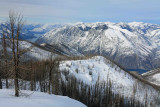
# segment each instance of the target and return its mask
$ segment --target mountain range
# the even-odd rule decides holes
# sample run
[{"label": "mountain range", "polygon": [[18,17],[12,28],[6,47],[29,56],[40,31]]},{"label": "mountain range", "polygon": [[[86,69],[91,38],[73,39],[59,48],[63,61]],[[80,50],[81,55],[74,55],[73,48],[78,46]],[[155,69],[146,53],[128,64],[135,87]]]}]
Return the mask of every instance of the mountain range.
[{"label": "mountain range", "polygon": [[122,66],[127,69],[139,69],[150,70],[159,67],[160,55],[160,25],[156,24],[152,24],[140,22],[122,23],[101,22],[97,22],[95,23],[79,23],[66,25],[60,26],[62,27],[55,28],[46,33],[37,40],[36,43],[40,44],[45,43],[49,44],[53,46],[58,44],[59,45],[65,45],[76,50],[80,53],[84,54],[85,55],[89,55],[93,54],[106,56],[110,58],[121,65]]},{"label": "mountain range", "polygon": [[[103,84],[104,83],[108,84],[112,83],[111,88],[114,94],[118,93],[120,95],[130,99],[134,98],[138,101],[143,104],[150,104],[154,103],[158,107],[160,104],[156,102],[159,101],[159,87],[160,82],[159,77],[159,73],[160,69],[153,70],[150,69],[159,68],[160,52],[160,25],[137,22],[127,23],[122,23],[98,22],[96,23],[83,23],[60,25],[25,25],[26,28],[23,28],[22,33],[21,39],[26,39],[19,41],[20,50],[27,49],[28,51],[22,55],[22,61],[29,60],[43,60],[60,57],[63,59],[63,56],[84,56],[71,59],[69,57],[65,57],[66,59],[59,62],[59,69],[62,78],[65,82],[65,84],[69,83],[69,78],[79,81],[78,83],[83,83],[89,86],[96,86],[97,83]],[[147,72],[140,75],[134,72],[130,72],[124,69],[141,69],[150,70],[152,71]],[[2,52],[2,42],[0,38],[0,52]],[[7,50],[8,54],[12,54],[10,49],[8,46]],[[93,57],[89,56],[85,57],[85,55],[97,55]]]},{"label": "mountain range", "polygon": [[[33,42],[38,38],[51,30],[55,28],[57,28],[63,25],[55,24],[57,25],[47,24],[24,24],[21,31],[20,39],[24,40],[28,40],[32,42]],[[0,27],[0,34],[2,34],[2,29],[5,28],[5,27],[7,24],[3,22],[1,22]]]},{"label": "mountain range", "polygon": [[[54,51],[64,55],[70,56],[93,55],[101,55],[106,56],[113,60],[125,68],[135,70],[135,69],[150,70],[159,67],[160,55],[160,25],[140,22],[122,23],[100,22],[94,23],[86,23],[66,24],[62,25],[58,24],[54,25],[44,24],[27,24],[23,26],[22,32],[21,39],[26,40],[30,40],[28,41],[34,42],[40,45],[43,44],[42,47],[47,48],[48,51]],[[3,22],[0,27],[2,28],[4,26]],[[0,32],[2,33],[1,29]]]}]

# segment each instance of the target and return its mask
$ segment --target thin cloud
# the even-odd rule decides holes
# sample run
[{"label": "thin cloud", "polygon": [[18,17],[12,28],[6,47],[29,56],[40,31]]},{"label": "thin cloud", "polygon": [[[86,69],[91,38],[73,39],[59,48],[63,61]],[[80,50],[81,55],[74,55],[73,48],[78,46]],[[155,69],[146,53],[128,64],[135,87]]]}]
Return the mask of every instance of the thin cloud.
[{"label": "thin cloud", "polygon": [[[160,9],[159,4],[160,6],[160,1],[158,0],[107,0],[1,0],[0,7],[0,17],[6,17],[8,16],[8,12],[10,9],[14,9],[13,10],[21,13],[27,18],[31,21],[35,22],[35,20],[40,23],[54,23],[83,21],[85,22],[106,21],[115,21],[115,22],[120,20],[123,21],[136,21],[142,20],[146,21],[149,17],[149,22],[153,22],[155,23],[155,16],[156,18],[157,19],[160,17],[159,12],[160,14]],[[158,20],[156,20],[157,23],[159,23]]]}]

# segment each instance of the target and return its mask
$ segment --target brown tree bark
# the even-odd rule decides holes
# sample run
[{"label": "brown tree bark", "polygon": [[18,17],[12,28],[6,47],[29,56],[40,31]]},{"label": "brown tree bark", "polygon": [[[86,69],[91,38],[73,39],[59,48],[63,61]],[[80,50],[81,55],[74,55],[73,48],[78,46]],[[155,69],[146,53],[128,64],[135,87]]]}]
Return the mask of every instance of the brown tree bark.
[{"label": "brown tree bark", "polygon": [[2,68],[1,57],[0,60],[0,89],[4,88],[2,86],[2,71],[3,73]]},{"label": "brown tree bark", "polygon": [[7,48],[6,39],[6,35],[5,34],[7,33],[7,29],[4,29],[3,32],[2,44],[3,48],[3,52],[5,63],[4,67],[5,66],[4,72],[6,81],[6,88],[8,89],[9,88],[8,83],[8,67],[7,63],[8,65],[7,56]]},{"label": "brown tree bark", "polygon": [[[19,75],[19,57],[20,59],[19,50],[19,38],[21,29],[23,25],[23,17],[20,15],[15,14],[14,12],[10,11],[9,16],[9,21],[11,33],[12,47],[13,60],[14,68],[14,78],[15,92],[15,96],[17,96],[18,98],[19,94],[19,85],[18,81]],[[16,29],[16,33],[15,31]]]},{"label": "brown tree bark", "polygon": [[[54,67],[53,55],[52,53],[49,61],[49,73],[48,77],[49,79],[48,90],[48,94],[51,94],[51,89],[52,75],[52,71]],[[52,88],[52,90],[53,90],[53,89]]]}]

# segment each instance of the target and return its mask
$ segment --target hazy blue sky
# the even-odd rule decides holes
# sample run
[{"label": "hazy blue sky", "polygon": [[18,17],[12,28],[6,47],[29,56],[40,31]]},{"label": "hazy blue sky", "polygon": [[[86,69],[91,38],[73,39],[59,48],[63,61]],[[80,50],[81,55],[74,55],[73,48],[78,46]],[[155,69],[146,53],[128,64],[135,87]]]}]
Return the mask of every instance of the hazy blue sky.
[{"label": "hazy blue sky", "polygon": [[9,10],[12,9],[15,11],[22,13],[25,18],[27,22],[42,23],[54,23],[85,22],[105,22],[109,21],[114,22],[126,22],[139,21],[144,22],[155,23],[160,24],[160,0],[0,0],[0,19],[4,20],[8,15]]}]

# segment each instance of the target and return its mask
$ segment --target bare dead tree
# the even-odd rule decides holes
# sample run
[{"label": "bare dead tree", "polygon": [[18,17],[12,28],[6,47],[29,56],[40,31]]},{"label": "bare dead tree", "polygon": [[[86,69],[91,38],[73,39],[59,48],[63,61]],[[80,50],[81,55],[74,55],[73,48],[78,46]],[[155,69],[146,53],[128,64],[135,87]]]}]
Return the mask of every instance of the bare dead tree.
[{"label": "bare dead tree", "polygon": [[9,35],[5,33],[7,33],[7,28],[4,28],[2,32],[3,32],[2,42],[3,50],[4,63],[5,61],[4,66],[5,66],[4,71],[6,82],[6,87],[8,90],[9,85],[8,87],[8,66],[7,55],[8,57],[7,52],[7,46],[6,39],[6,35]]},{"label": "bare dead tree", "polygon": [[[0,89],[4,88],[2,86],[2,78],[3,72],[1,58],[2,60],[2,56],[0,53]],[[0,52],[1,53],[1,50]]]},{"label": "bare dead tree", "polygon": [[35,69],[33,68],[33,64],[34,63],[30,62],[30,74],[31,72],[30,77],[30,89],[31,91],[35,90]]},{"label": "bare dead tree", "polygon": [[49,65],[49,77],[48,75],[49,78],[48,91],[49,94],[51,94],[51,88],[52,76],[52,71],[54,67],[53,59],[53,55],[52,53],[50,58]]},{"label": "bare dead tree", "polygon": [[18,77],[19,69],[20,56],[19,53],[20,53],[19,50],[19,39],[21,30],[23,26],[23,18],[21,14],[16,14],[15,12],[11,11],[9,13],[9,27],[11,35],[10,33],[9,38],[11,41],[12,53],[14,69],[14,78],[15,92],[15,96],[17,96],[18,98],[19,94],[19,85],[18,81],[19,75]]}]

